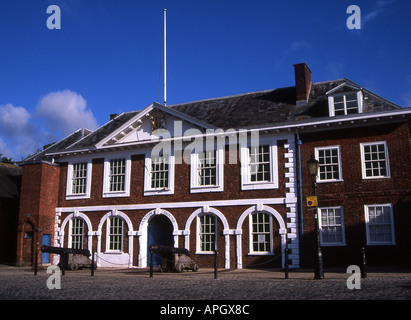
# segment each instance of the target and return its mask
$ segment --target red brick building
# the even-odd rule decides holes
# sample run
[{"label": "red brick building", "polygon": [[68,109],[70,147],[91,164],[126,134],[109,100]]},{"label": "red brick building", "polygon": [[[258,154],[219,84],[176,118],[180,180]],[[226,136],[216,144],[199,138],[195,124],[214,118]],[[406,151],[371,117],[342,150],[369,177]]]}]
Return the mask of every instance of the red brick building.
[{"label": "red brick building", "polygon": [[[98,266],[108,267],[147,267],[149,254],[148,246],[153,243],[186,248],[200,267],[212,267],[215,249],[219,252],[219,266],[226,268],[265,267],[284,267],[284,249],[288,247],[290,267],[312,266],[315,244],[313,212],[318,212],[325,266],[358,264],[356,258],[362,246],[366,246],[370,264],[409,262],[410,254],[409,218],[410,180],[409,119],[411,112],[381,98],[347,79],[311,83],[311,72],[304,63],[295,67],[296,86],[174,105],[165,107],[155,103],[141,110],[111,116],[110,121],[93,132],[81,129],[24,162],[19,224],[17,259],[20,264],[32,261],[33,251],[29,251],[25,235],[33,231],[33,248],[46,244],[55,246],[90,249],[96,252]],[[319,172],[317,177],[318,209],[307,208],[305,199],[314,192],[306,164],[312,153],[319,161]],[[42,254],[41,263],[53,262],[54,257]]]}]

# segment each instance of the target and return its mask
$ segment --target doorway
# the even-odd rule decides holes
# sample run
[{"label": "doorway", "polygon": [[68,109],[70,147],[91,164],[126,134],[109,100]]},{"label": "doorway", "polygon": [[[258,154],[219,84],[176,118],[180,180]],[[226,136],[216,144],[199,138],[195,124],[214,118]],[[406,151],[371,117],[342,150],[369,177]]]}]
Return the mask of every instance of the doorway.
[{"label": "doorway", "polygon": [[[147,239],[148,265],[150,262],[151,254],[149,248],[152,244],[158,245],[169,246],[174,246],[173,231],[173,227],[171,221],[164,215],[156,215],[151,219],[147,228]],[[153,266],[157,266],[162,264],[162,259],[161,255],[153,254]]]},{"label": "doorway", "polygon": [[33,265],[33,259],[34,233],[34,229],[33,225],[29,222],[26,222],[23,227],[23,245],[22,260],[24,265]]},{"label": "doorway", "polygon": [[[42,245],[50,246],[50,241],[51,239],[50,234],[43,234],[42,239]],[[42,252],[41,255],[42,264],[48,264],[50,263],[49,254],[50,253]]]}]

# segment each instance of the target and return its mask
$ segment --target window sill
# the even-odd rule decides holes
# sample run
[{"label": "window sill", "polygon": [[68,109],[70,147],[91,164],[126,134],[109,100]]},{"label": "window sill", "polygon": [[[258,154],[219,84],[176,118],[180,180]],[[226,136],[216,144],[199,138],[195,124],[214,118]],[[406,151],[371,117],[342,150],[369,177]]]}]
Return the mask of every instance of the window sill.
[{"label": "window sill", "polygon": [[274,253],[272,252],[252,252],[250,253],[246,254],[249,256],[274,256]]},{"label": "window sill", "polygon": [[365,245],[370,246],[394,246],[396,245],[395,241],[394,243],[368,243]]},{"label": "window sill", "polygon": [[344,182],[344,180],[342,179],[338,179],[340,180],[317,180],[317,183],[333,183]]},{"label": "window sill", "polygon": [[278,184],[277,183],[269,182],[263,182],[259,183],[248,183],[242,184],[241,189],[244,190],[251,190],[268,189],[276,189],[278,188]]},{"label": "window sill", "polygon": [[170,195],[174,194],[174,190],[166,188],[162,188],[164,189],[152,189],[144,190],[144,196],[166,195]]},{"label": "window sill", "polygon": [[346,246],[346,243],[321,243],[320,246],[323,247],[333,247],[337,246],[341,247]]},{"label": "window sill", "polygon": [[103,198],[118,197],[129,197],[129,192],[123,191],[119,192],[104,192],[103,194]]},{"label": "window sill", "polygon": [[66,194],[66,200],[71,200],[84,199],[88,199],[90,198],[90,194]]},{"label": "window sill", "polygon": [[215,185],[217,186],[201,186],[191,187],[190,190],[191,193],[200,193],[217,192],[221,192],[223,191],[223,187],[219,185]]},{"label": "window sill", "polygon": [[362,179],[365,180],[377,180],[382,179],[382,180],[386,179],[390,179],[392,177],[388,176],[384,176],[372,177],[364,177],[363,175]]}]

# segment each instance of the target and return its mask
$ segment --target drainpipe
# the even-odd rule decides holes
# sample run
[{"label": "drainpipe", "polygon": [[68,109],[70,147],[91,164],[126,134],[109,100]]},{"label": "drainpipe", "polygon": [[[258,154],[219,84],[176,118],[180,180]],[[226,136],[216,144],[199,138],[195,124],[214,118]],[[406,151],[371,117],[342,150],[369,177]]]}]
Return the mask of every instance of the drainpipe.
[{"label": "drainpipe", "polygon": [[298,169],[298,174],[299,192],[300,216],[299,214],[300,219],[301,231],[301,242],[300,240],[301,248],[301,266],[304,266],[304,226],[303,207],[302,186],[302,180],[301,159],[301,151],[300,147],[302,143],[300,139],[298,129],[296,129],[295,140],[296,140],[297,150],[297,155],[299,164]]}]

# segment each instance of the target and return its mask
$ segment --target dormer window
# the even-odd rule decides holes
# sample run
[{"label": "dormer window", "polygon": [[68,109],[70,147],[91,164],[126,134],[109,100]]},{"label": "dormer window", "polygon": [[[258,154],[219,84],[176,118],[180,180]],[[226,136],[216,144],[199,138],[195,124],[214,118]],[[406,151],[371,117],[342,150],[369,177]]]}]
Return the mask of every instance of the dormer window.
[{"label": "dormer window", "polygon": [[362,113],[362,91],[356,92],[348,92],[331,95],[330,94],[328,98],[329,102],[329,112],[330,116],[334,116],[347,115],[353,114]]}]

